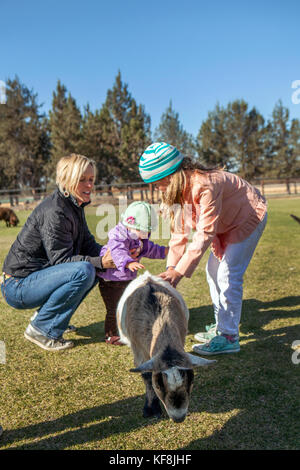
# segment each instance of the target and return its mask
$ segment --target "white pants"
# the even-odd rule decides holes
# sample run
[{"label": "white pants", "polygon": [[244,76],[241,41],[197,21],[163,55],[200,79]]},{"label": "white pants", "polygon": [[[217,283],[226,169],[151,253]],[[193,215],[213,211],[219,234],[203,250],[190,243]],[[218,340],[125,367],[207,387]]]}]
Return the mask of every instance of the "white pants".
[{"label": "white pants", "polygon": [[218,332],[238,337],[242,306],[243,288],[243,276],[249,264],[267,222],[267,213],[255,230],[250,236],[240,243],[230,244],[226,247],[222,260],[220,262],[211,252],[206,267],[206,273],[215,315],[216,323]]}]

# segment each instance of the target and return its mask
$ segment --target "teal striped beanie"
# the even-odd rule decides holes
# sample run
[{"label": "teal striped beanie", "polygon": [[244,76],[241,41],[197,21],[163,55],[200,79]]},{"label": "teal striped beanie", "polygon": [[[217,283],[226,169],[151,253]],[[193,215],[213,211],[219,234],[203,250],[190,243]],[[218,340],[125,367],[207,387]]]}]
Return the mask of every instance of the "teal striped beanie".
[{"label": "teal striped beanie", "polygon": [[139,165],[139,172],[144,182],[149,183],[157,181],[175,172],[179,168],[184,157],[177,149],[177,148],[167,143],[161,142],[157,142],[148,146],[140,158]]}]

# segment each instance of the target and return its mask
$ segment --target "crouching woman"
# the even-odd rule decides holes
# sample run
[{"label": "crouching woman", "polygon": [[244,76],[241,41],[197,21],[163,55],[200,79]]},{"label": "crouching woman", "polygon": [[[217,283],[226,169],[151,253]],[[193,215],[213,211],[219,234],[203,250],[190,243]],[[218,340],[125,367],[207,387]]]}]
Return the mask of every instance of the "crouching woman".
[{"label": "crouching woman", "polygon": [[61,159],[57,165],[56,179],[57,187],[52,194],[45,198],[32,212],[11,248],[4,262],[3,269],[3,281],[1,285],[2,294],[9,305],[17,309],[29,309],[38,308],[24,334],[26,339],[47,350],[60,350],[72,347],[73,343],[63,338],[63,333],[70,329],[69,322],[76,309],[98,281],[96,271],[101,271],[107,268],[115,267],[109,252],[101,258],[99,255],[101,247],[95,240],[88,228],[83,208],[90,203],[95,177],[95,165],[93,161],[84,156],[73,154]]}]

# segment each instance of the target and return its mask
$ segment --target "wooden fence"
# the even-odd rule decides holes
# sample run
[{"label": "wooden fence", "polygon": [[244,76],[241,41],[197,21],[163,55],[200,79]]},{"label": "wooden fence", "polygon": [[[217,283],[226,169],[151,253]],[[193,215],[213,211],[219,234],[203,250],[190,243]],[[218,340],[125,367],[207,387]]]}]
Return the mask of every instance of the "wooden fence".
[{"label": "wooden fence", "polygon": [[[122,198],[127,197],[128,200],[144,200],[153,203],[158,202],[160,196],[159,191],[155,190],[154,184],[137,183],[133,183],[104,185],[96,185],[92,200],[93,203],[100,203],[104,201],[115,203],[120,197]],[[26,187],[28,188],[16,189],[0,189],[0,204],[4,206],[32,206],[40,201],[53,191],[54,187],[34,188]]]},{"label": "wooden fence", "polygon": [[[120,197],[122,198],[127,197],[128,201],[135,200],[144,200],[153,203],[157,203],[161,198],[160,192],[155,189],[155,184],[147,184],[140,182],[134,182],[132,183],[96,185],[92,200],[93,205],[100,204],[103,202],[117,203]],[[0,189],[0,203],[4,206],[22,206],[29,207],[33,206],[53,191],[54,186],[48,187],[13,189]],[[266,198],[273,197],[279,197],[296,195],[300,196],[300,178],[281,178],[283,179],[260,178],[250,182],[257,187]]]},{"label": "wooden fence", "polygon": [[300,194],[300,178],[282,178],[278,179],[274,178],[260,178],[258,179],[254,179],[251,183],[260,189],[260,192],[267,197],[285,195]]}]

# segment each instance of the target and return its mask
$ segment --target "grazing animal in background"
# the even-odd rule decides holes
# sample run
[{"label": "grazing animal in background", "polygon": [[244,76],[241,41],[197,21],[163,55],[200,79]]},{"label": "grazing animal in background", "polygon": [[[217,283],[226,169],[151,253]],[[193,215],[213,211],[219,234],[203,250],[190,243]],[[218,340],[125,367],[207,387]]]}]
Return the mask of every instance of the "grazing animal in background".
[{"label": "grazing animal in background", "polygon": [[18,217],[12,209],[3,207],[0,207],[0,220],[4,220],[6,223],[6,225],[7,227],[14,226],[14,227],[18,225],[19,221]]},{"label": "grazing animal in background", "polygon": [[117,309],[117,319],[120,337],[121,341],[131,347],[133,353],[135,366],[132,372],[140,372],[146,387],[146,399],[143,413],[144,417],[161,417],[161,400],[170,418],[176,422],[182,422],[185,418],[188,410],[189,400],[194,378],[193,368],[201,366],[211,365],[217,361],[204,359],[185,352],[184,347],[188,324],[189,312],[180,293],[167,282],[158,277],[146,272],[130,283],[125,290],[119,302]]}]

